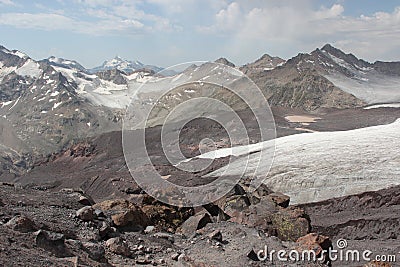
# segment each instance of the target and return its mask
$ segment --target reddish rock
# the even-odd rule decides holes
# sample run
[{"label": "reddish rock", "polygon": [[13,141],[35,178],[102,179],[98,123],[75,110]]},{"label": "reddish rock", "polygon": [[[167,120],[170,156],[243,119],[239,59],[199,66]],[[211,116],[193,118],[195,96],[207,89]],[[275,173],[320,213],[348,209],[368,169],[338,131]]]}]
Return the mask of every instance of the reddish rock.
[{"label": "reddish rock", "polygon": [[193,208],[181,208],[170,206],[164,204],[158,203],[150,205],[146,205],[142,207],[144,214],[148,217],[150,221],[150,225],[154,225],[158,229],[166,230],[171,229],[174,231],[185,221],[194,214]]},{"label": "reddish rock", "polygon": [[297,243],[297,247],[296,249],[300,252],[307,250],[312,250],[316,252],[317,257],[320,256],[322,251],[327,251],[332,248],[332,243],[329,237],[321,235],[315,233],[311,233],[299,238],[296,242]]},{"label": "reddish rock", "polygon": [[97,204],[92,207],[102,210],[106,213],[110,214],[113,221],[115,225],[120,227],[127,226],[141,226],[145,227],[150,225],[150,221],[148,217],[138,206],[131,202],[127,200],[123,199],[118,199],[114,200],[107,200]]},{"label": "reddish rock", "polygon": [[127,211],[123,211],[118,213],[111,216],[113,223],[117,226],[121,226],[119,227],[126,226],[134,221],[135,217],[133,212],[131,211],[133,210],[129,210]]},{"label": "reddish rock", "polygon": [[93,205],[93,208],[98,209],[100,209],[104,211],[121,210],[127,210],[132,208],[136,208],[136,205],[129,201],[124,199],[116,199],[114,200],[106,200],[102,202]]},{"label": "reddish rock", "polygon": [[272,193],[267,196],[270,199],[279,206],[284,207],[282,208],[287,208],[289,206],[290,198],[290,197],[281,193]]}]

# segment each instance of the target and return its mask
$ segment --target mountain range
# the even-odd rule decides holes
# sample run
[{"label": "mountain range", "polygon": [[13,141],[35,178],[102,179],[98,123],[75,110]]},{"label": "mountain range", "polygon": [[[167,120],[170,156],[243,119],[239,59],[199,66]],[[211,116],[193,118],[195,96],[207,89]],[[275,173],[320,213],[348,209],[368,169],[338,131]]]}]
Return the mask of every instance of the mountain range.
[{"label": "mountain range", "polygon": [[[277,251],[293,248],[300,252],[311,248],[316,251],[328,250],[337,247],[336,240],[349,241],[349,248],[359,251],[374,251],[378,247],[387,254],[396,254],[400,245],[398,240],[400,200],[399,170],[400,90],[400,62],[367,62],[328,44],[309,53],[301,53],[288,60],[266,54],[254,62],[237,66],[225,58],[201,64],[195,64],[173,71],[116,57],[93,69],[87,69],[74,60],[52,57],[38,61],[21,52],[0,46],[0,256],[0,265],[59,266],[135,266],[139,265],[182,266],[254,266],[269,264],[260,262],[256,252],[263,247]],[[155,200],[136,179],[145,173],[153,175],[154,170],[171,184],[190,187],[202,185],[219,179],[228,181],[233,177],[239,181],[230,191],[218,200],[193,208],[177,207]],[[131,149],[126,149],[121,129],[127,106],[133,118],[140,117],[149,106],[151,110],[145,125],[139,124],[128,130],[145,129],[146,155],[141,155],[133,141]],[[241,130],[228,115],[224,125],[217,121],[228,113],[207,98],[213,98],[233,109],[245,128],[248,140],[242,143],[240,138],[231,138],[230,134]],[[259,105],[262,111],[269,110],[261,94],[255,95],[255,84],[269,101],[273,117],[261,121],[255,120],[254,111],[238,95],[252,97],[251,107]],[[289,266],[354,266],[353,262],[332,263],[328,257],[324,263],[287,262]],[[196,102],[196,107],[179,111],[180,104],[205,97],[208,101]],[[182,166],[199,165],[203,162],[210,162],[207,168],[197,171],[186,171]],[[167,154],[178,150],[185,158],[175,164]],[[180,197],[175,191],[161,189],[154,196]],[[180,140],[164,145],[164,137],[172,137],[177,128]],[[250,186],[256,180],[262,182],[254,192]],[[373,262],[364,266],[393,266]],[[273,162],[260,155],[274,155]],[[154,181],[153,186],[159,190],[160,184]],[[129,162],[139,163],[133,169]],[[127,131],[133,136],[140,131]],[[248,81],[241,73],[251,78],[250,85]],[[235,88],[235,94],[226,88]],[[170,117],[170,124],[163,121]]]},{"label": "mountain range", "polygon": [[[35,60],[20,51],[0,47],[0,138],[3,172],[16,174],[27,169],[36,156],[51,154],[83,138],[121,129],[121,119],[128,104],[139,87],[152,78],[165,84],[188,83],[201,79],[206,82],[211,81],[227,66],[238,69],[247,75],[257,84],[272,106],[301,109],[307,111],[353,108],[376,104],[400,102],[400,96],[398,86],[400,82],[400,62],[381,62],[369,63],[351,54],[347,54],[329,44],[310,53],[302,53],[288,60],[270,56],[266,54],[254,62],[238,67],[224,58],[217,60],[218,67],[207,63],[197,66],[193,66],[175,74],[170,72],[165,76],[157,74],[162,68],[133,61],[124,60],[119,57],[104,62],[102,66],[91,69],[86,69],[76,61],[53,57],[42,60]],[[191,92],[193,88],[186,88],[175,92],[173,98],[175,102],[197,96]],[[146,92],[140,96],[144,102],[152,98],[152,92]],[[226,98],[231,102],[230,97],[220,93],[217,97]],[[227,86],[237,81],[226,81]],[[244,109],[239,104],[234,109]],[[229,104],[237,105],[237,101]]]}]

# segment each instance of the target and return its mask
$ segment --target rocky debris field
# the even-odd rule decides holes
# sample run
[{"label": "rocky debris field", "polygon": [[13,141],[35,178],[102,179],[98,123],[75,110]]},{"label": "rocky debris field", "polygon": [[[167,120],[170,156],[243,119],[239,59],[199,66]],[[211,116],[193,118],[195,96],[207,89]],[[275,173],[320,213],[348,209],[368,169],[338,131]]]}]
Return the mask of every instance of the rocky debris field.
[{"label": "rocky debris field", "polygon": [[[144,194],[137,194],[143,200],[138,204],[122,199],[113,199],[95,203],[91,197],[77,189],[63,189],[54,193],[44,189],[24,187],[3,182],[0,186],[1,197],[0,228],[0,266],[136,266],[140,265],[155,266],[277,266],[268,261],[260,261],[257,257],[257,252],[267,246],[273,249],[302,249],[302,242],[295,243],[300,238],[312,239],[308,234],[311,228],[309,220],[302,209],[288,206],[289,197],[271,192],[265,187],[250,196],[242,186],[238,186],[217,203],[197,208],[178,208],[165,205]],[[327,246],[314,238],[313,244],[317,246]],[[324,266],[316,263],[309,266]],[[293,263],[286,266],[300,266]]]},{"label": "rocky debris field", "polygon": [[[374,207],[380,203],[390,212],[398,206],[398,199],[392,199],[391,204],[383,205],[389,193],[398,192],[398,188],[376,194],[372,194],[350,197],[341,201],[327,202],[300,207],[290,206],[290,197],[274,192],[263,186],[253,193],[249,193],[245,182],[235,187],[231,192],[216,202],[203,207],[189,208],[172,207],[161,203],[146,194],[135,193],[136,203],[123,199],[109,199],[97,203],[88,195],[79,189],[64,189],[57,191],[8,183],[0,183],[0,266],[250,266],[346,266],[332,262],[326,257],[320,262],[286,262],[282,265],[273,254],[271,258],[262,259],[266,250],[268,255],[272,250],[299,251],[313,249],[317,255],[334,247],[332,240],[325,232],[335,237],[347,229],[337,218],[332,218],[323,213],[323,206],[329,205],[338,209],[338,215],[351,215],[350,209]],[[397,240],[395,236],[383,235],[380,240],[371,232],[374,228],[365,227],[359,230],[365,233],[363,237],[357,236],[345,236],[351,239],[368,238],[383,242],[389,242]],[[353,205],[357,198],[369,200],[362,202],[366,205]],[[392,266],[370,263],[364,266]],[[364,248],[368,247],[369,241],[364,244]]]}]

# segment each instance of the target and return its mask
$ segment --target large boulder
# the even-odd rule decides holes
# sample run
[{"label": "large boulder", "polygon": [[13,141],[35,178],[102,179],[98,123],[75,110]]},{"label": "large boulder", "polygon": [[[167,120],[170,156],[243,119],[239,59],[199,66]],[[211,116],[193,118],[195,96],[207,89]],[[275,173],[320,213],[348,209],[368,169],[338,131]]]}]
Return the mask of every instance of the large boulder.
[{"label": "large boulder", "polygon": [[310,221],[308,217],[301,208],[288,208],[286,209],[281,209],[273,215],[272,222],[277,232],[277,237],[284,241],[295,241],[301,237],[309,233],[311,227],[310,225]]},{"label": "large boulder", "polygon": [[83,249],[87,252],[90,258],[96,261],[104,261],[105,251],[104,247],[101,245],[97,243],[89,242],[83,242],[82,245]]},{"label": "large boulder", "polygon": [[80,219],[84,221],[92,221],[96,218],[95,211],[91,206],[86,206],[80,209],[76,212],[76,216]]},{"label": "large boulder", "polygon": [[179,232],[185,236],[188,237],[196,233],[197,230],[201,229],[207,224],[212,222],[211,217],[208,213],[204,212],[193,216],[189,218],[183,223],[179,229]]},{"label": "large boulder", "polygon": [[151,225],[155,225],[157,229],[164,230],[172,229],[175,230],[186,220],[194,214],[194,208],[181,208],[167,205],[160,203],[155,203],[151,205],[144,205],[142,208],[143,211],[147,216],[150,219]]},{"label": "large boulder", "polygon": [[110,215],[114,224],[119,227],[132,226],[140,226],[145,227],[150,225],[150,221],[148,217],[138,206],[131,202],[127,200],[123,199],[117,199],[115,200],[107,200],[97,204],[93,206],[95,209],[99,209],[103,211],[108,215]]},{"label": "large boulder", "polygon": [[35,241],[37,246],[46,250],[52,253],[57,257],[67,257],[71,256],[71,254],[68,250],[65,245],[65,237],[63,234],[51,232],[43,230],[38,230],[40,231],[35,232]]},{"label": "large boulder", "polygon": [[250,202],[247,196],[245,195],[234,195],[227,198],[226,198],[222,201],[220,201],[220,205],[219,205],[223,212],[229,216],[232,217],[238,216],[239,214],[245,210],[250,206]]},{"label": "large boulder", "polygon": [[113,222],[115,226],[121,227],[126,226],[130,224],[135,220],[135,216],[134,211],[130,210],[125,210],[127,211],[122,211],[112,215],[111,217]]},{"label": "large boulder", "polygon": [[18,215],[14,217],[5,224],[5,226],[10,228],[15,231],[23,232],[24,233],[28,232],[32,232],[36,230],[36,226],[34,222],[30,219],[27,217],[23,215]]},{"label": "large boulder", "polygon": [[264,231],[272,235],[276,234],[275,226],[273,224],[273,216],[278,210],[277,206],[271,201],[267,199],[262,199],[258,204],[249,206],[248,208],[237,214],[228,220],[230,221],[246,225],[252,228],[256,228]]}]

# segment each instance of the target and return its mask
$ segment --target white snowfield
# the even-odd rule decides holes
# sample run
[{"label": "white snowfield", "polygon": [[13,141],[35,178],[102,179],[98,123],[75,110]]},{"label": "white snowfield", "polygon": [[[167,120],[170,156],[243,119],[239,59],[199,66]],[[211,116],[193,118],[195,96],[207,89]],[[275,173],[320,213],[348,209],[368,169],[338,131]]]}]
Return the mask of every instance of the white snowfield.
[{"label": "white snowfield", "polygon": [[389,103],[387,104],[380,104],[376,105],[368,106],[364,108],[366,110],[380,108],[400,108],[400,103]]},{"label": "white snowfield", "polygon": [[342,90],[353,95],[369,104],[375,104],[396,102],[400,102],[400,78],[396,77],[379,74],[374,71],[370,71],[370,72],[366,74],[362,74],[357,78],[353,79],[341,74],[332,74],[324,76],[329,80],[336,86]]},{"label": "white snowfield", "polygon": [[[291,197],[291,204],[308,203],[370,191],[378,190],[400,184],[400,118],[392,124],[371,127],[347,131],[308,133],[293,135],[275,139],[276,148],[274,161],[268,174],[269,164],[261,162],[256,173],[258,178],[265,178],[264,183],[273,190],[287,194]],[[248,165],[245,174],[253,173],[258,163],[259,152],[254,152],[260,150],[264,153],[273,153],[274,142],[267,141],[262,143],[241,147],[236,147],[232,149],[221,149],[200,155],[204,158],[217,158],[229,155],[235,155],[240,157],[231,163],[228,167],[224,167],[207,175],[209,176],[237,175],[243,172],[243,166]]]},{"label": "white snowfield", "polygon": [[0,81],[7,75],[14,71],[17,74],[23,76],[29,76],[34,78],[38,78],[42,73],[43,72],[40,68],[40,65],[36,62],[31,59],[27,59],[25,63],[20,67],[18,68],[14,66],[15,67],[4,67],[3,63],[1,61],[0,64]]},{"label": "white snowfield", "polygon": [[371,68],[361,67],[357,65],[353,66],[345,61],[330,54],[323,50],[324,53],[328,56],[336,63],[342,67],[347,69],[352,75],[351,78],[339,72],[335,72],[325,75],[326,78],[339,88],[344,91],[353,95],[369,104],[376,104],[387,103],[400,102],[400,79],[399,77],[382,74]]},{"label": "white snowfield", "polygon": [[36,62],[31,59],[28,59],[23,66],[22,66],[15,71],[18,75],[25,76],[30,76],[36,78],[37,78],[41,75],[43,71],[40,69],[40,65]]}]

